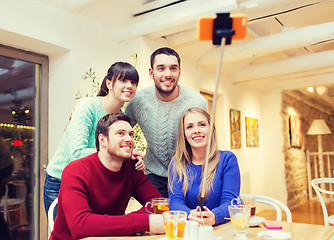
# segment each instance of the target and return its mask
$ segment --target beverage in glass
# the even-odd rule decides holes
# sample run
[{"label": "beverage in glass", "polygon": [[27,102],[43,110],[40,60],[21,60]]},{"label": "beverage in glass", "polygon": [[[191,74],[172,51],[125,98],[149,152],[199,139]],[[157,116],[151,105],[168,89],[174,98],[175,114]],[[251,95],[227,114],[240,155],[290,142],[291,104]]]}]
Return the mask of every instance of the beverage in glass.
[{"label": "beverage in glass", "polygon": [[240,196],[237,198],[232,199],[231,204],[234,205],[249,205],[250,207],[250,217],[251,217],[255,216],[256,212],[256,199],[252,196]]},{"label": "beverage in glass", "polygon": [[247,239],[247,238],[246,234],[249,227],[250,210],[250,206],[248,205],[230,205],[229,207],[229,211],[232,224],[235,231],[235,238],[238,239]]},{"label": "beverage in glass", "polygon": [[179,240],[183,239],[184,236],[185,226],[187,218],[187,213],[183,211],[165,211],[167,212],[163,212],[163,215],[165,230],[166,235],[169,240]]},{"label": "beverage in glass", "polygon": [[169,204],[170,202],[168,198],[155,198],[145,204],[146,211],[150,213],[159,214],[161,214],[166,211],[169,211]]}]

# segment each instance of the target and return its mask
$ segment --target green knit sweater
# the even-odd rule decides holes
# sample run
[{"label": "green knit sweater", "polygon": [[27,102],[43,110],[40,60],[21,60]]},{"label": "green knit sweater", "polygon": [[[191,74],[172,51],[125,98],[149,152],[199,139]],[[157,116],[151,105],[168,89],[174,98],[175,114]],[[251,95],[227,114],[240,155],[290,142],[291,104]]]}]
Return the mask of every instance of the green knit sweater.
[{"label": "green knit sweater", "polygon": [[89,155],[95,152],[96,145],[95,144],[95,130],[98,122],[106,113],[102,106],[101,99],[100,97],[88,97],[79,100],[75,107],[75,109],[69,122],[64,132],[56,151],[47,167],[47,173],[51,176],[60,179],[63,169],[72,161]]}]

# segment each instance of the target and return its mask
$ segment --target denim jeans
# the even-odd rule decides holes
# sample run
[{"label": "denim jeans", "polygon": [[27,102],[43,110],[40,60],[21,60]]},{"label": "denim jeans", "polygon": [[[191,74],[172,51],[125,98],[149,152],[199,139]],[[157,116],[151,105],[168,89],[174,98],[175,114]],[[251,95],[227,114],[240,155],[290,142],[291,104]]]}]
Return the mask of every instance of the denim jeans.
[{"label": "denim jeans", "polygon": [[[58,197],[61,181],[60,179],[52,177],[46,173],[44,188],[44,203],[46,214],[48,214],[48,211],[50,206],[54,200]],[[56,214],[53,215],[56,216]],[[55,210],[56,212],[56,207]]]}]

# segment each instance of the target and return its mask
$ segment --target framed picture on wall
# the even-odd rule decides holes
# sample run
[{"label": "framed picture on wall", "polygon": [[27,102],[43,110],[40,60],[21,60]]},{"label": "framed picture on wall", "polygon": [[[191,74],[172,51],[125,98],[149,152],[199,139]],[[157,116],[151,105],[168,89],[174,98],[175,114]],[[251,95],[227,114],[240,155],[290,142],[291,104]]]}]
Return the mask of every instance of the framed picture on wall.
[{"label": "framed picture on wall", "polygon": [[259,147],[259,126],[258,119],[247,117],[245,117],[246,129],[246,146],[249,147]]},{"label": "framed picture on wall", "polygon": [[240,111],[232,109],[230,109],[230,129],[231,147],[232,149],[236,149],[241,148],[241,115]]},{"label": "framed picture on wall", "polygon": [[213,92],[208,90],[204,89],[201,88],[200,90],[200,94],[207,100],[208,108],[208,113],[211,114],[212,107],[213,101]]},{"label": "framed picture on wall", "polygon": [[302,119],[296,116],[292,115],[290,115],[289,118],[289,127],[290,139],[290,143],[291,147],[302,147],[303,143],[302,123]]}]

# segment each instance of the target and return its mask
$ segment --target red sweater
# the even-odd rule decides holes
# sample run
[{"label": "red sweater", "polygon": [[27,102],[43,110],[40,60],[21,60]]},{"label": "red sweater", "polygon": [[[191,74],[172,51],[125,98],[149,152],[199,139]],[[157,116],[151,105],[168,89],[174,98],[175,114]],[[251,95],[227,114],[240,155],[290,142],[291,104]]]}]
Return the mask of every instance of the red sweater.
[{"label": "red sweater", "polygon": [[162,197],[158,191],[148,180],[142,171],[135,171],[134,162],[130,160],[124,162],[120,171],[116,172],[111,171],[104,166],[99,159],[97,153],[95,153],[84,158],[71,162],[64,170],[62,174],[61,185],[58,199],[57,214],[55,221],[54,228],[50,239],[57,240],[77,239],[94,236],[131,235],[138,232],[149,231],[149,217],[144,207],[137,211],[126,215],[124,213],[131,195],[143,205],[151,199],[157,197]]}]

